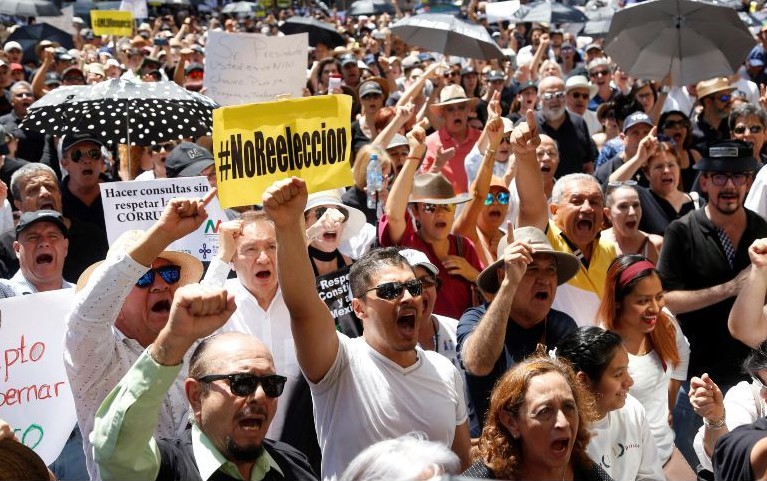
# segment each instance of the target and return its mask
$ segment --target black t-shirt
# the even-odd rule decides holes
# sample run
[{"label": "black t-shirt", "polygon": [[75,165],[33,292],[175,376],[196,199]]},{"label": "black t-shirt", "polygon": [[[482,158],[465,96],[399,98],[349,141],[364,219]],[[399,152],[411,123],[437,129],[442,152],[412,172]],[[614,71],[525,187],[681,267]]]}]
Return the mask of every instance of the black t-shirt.
[{"label": "black t-shirt", "polygon": [[652,191],[649,188],[641,187],[637,190],[639,195],[642,211],[642,215],[639,226],[639,229],[647,233],[660,235],[663,236],[670,222],[682,217],[689,212],[695,209],[694,200],[684,203],[678,213],[669,202]]},{"label": "black t-shirt", "polygon": [[24,130],[17,127],[23,120],[16,116],[16,112],[12,112],[6,115],[0,116],[0,124],[4,127],[6,132],[11,134],[18,139],[18,145],[16,155],[21,158],[31,162],[39,162],[42,158],[45,147],[46,136],[39,132]]},{"label": "black t-shirt", "polygon": [[[619,153],[607,161],[598,168],[595,173],[595,176],[600,183],[604,192],[606,192],[609,182],[609,177],[622,166],[624,162],[623,157],[623,153]],[[649,182],[641,168],[634,175],[632,179],[636,181],[640,187],[649,187]]]},{"label": "black t-shirt", "polygon": [[756,443],[767,436],[767,419],[761,418],[751,424],[739,426],[729,433],[717,440],[712,458],[715,480],[720,481],[728,481],[732,480],[747,481],[755,479],[750,460],[751,453]]},{"label": "black t-shirt", "polygon": [[568,174],[583,172],[583,165],[591,162],[595,162],[598,156],[598,150],[588,131],[588,127],[582,117],[565,112],[565,120],[556,130],[547,124],[541,111],[535,113],[536,122],[540,132],[549,136],[556,141],[559,147],[560,161],[556,174],[558,178]]}]

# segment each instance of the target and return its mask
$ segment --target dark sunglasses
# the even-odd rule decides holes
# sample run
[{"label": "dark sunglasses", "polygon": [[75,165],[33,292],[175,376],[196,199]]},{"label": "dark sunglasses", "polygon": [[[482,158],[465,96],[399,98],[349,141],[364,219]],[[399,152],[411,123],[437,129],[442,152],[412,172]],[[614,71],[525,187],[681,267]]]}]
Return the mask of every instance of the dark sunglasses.
[{"label": "dark sunglasses", "polygon": [[165,152],[170,152],[176,146],[176,142],[166,142],[166,143],[151,145],[150,148],[152,152],[157,153],[161,152],[163,150],[167,151]]},{"label": "dark sunglasses", "polygon": [[86,157],[92,160],[100,160],[102,155],[100,148],[94,148],[86,151],[78,150],[74,150],[69,154],[70,158],[73,162],[78,163]]},{"label": "dark sunglasses", "polygon": [[510,193],[501,191],[496,194],[491,193],[490,191],[484,201],[484,205],[489,206],[493,204],[493,202],[497,200],[498,204],[503,205],[508,205],[510,197]]},{"label": "dark sunglasses", "polygon": [[750,174],[746,173],[712,173],[714,174],[709,174],[709,176],[715,186],[721,187],[725,186],[728,180],[732,180],[733,184],[737,187],[745,185],[747,181],[750,177]]},{"label": "dark sunglasses", "polygon": [[428,275],[417,279],[421,281],[423,288],[428,288],[436,286],[439,289],[441,283],[439,278],[433,275]]},{"label": "dark sunglasses", "polygon": [[723,94],[715,98],[722,103],[726,103],[730,101],[732,97],[731,95],[727,94]]},{"label": "dark sunglasses", "polygon": [[742,126],[736,126],[733,130],[734,133],[740,135],[745,134],[747,130],[752,134],[758,134],[764,131],[764,127],[760,125],[756,125],[746,126],[740,125]]},{"label": "dark sunglasses", "polygon": [[143,288],[147,288],[151,286],[155,279],[155,273],[159,274],[165,283],[171,285],[179,282],[181,269],[180,266],[174,265],[166,265],[151,269],[141,276],[136,283],[136,287]]},{"label": "dark sunglasses", "polygon": [[610,71],[608,70],[600,70],[596,71],[590,72],[590,76],[593,77],[604,76],[608,76],[610,75]]},{"label": "dark sunglasses", "polygon": [[[349,214],[348,210],[340,206],[334,206],[331,208],[338,210],[344,217],[343,223],[347,222],[348,218],[349,218]],[[319,206],[314,209],[315,213],[317,219],[321,218],[329,208],[324,206]]]},{"label": "dark sunglasses", "polygon": [[455,212],[456,208],[456,204],[443,204],[423,203],[423,211],[428,213],[432,213],[436,212],[438,208],[440,208],[450,213]]},{"label": "dark sunglasses", "polygon": [[260,384],[268,397],[274,398],[278,397],[282,394],[287,378],[283,376],[277,375],[258,376],[247,373],[239,373],[235,374],[215,374],[203,376],[196,380],[204,383],[210,383],[214,381],[226,379],[229,381],[231,393],[236,396],[245,397],[254,393]]},{"label": "dark sunglasses", "polygon": [[387,282],[366,290],[365,293],[375,291],[377,297],[386,300],[393,300],[399,298],[403,293],[404,289],[407,289],[411,296],[420,296],[422,292],[423,286],[421,280],[416,279],[412,279],[406,282]]},{"label": "dark sunglasses", "polygon": [[668,120],[663,123],[662,129],[684,128],[688,128],[690,127],[690,123],[688,121],[684,120]]},{"label": "dark sunglasses", "polygon": [[571,94],[573,98],[578,99],[588,100],[590,95],[588,94],[590,93],[585,93],[573,92]]}]

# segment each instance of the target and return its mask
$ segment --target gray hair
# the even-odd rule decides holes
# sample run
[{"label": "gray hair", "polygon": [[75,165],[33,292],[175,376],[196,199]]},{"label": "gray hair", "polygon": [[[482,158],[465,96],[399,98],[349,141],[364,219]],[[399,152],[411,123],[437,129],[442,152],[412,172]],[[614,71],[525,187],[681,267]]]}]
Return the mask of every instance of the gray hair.
[{"label": "gray hair", "polygon": [[[551,201],[552,204],[559,204],[563,197],[566,185],[570,183],[570,182],[581,181],[593,182],[599,189],[600,193],[602,193],[601,185],[599,183],[596,178],[588,174],[582,173],[572,173],[559,178],[555,183],[552,190]],[[603,199],[604,201],[604,194],[602,194]]]},{"label": "gray hair", "polygon": [[33,88],[32,88],[31,84],[25,81],[18,81],[13,84],[9,89],[12,94],[14,94],[18,92],[23,89],[28,91],[33,92]]},{"label": "gray hair", "polygon": [[607,66],[612,73],[613,69],[611,65],[610,61],[603,57],[598,57],[589,62],[586,68],[587,72],[589,72],[593,69],[600,66]]},{"label": "gray hair", "polygon": [[732,110],[728,119],[728,124],[731,131],[735,126],[737,120],[752,115],[757,116],[763,127],[767,127],[767,112],[759,106],[749,103],[744,103],[739,105]]},{"label": "gray hair", "polygon": [[34,175],[44,173],[49,174],[58,183],[58,178],[54,170],[47,165],[40,163],[29,163],[16,170],[11,177],[10,182],[10,186],[13,197],[19,201],[22,197],[19,183]]},{"label": "gray hair", "polygon": [[[410,433],[397,438],[379,442],[369,447],[356,456],[344,472],[339,481],[413,481],[421,479],[431,479],[444,474],[458,474],[460,469],[460,461],[457,455],[442,443],[428,441],[424,433]],[[429,478],[424,478],[423,475],[430,475]]]}]

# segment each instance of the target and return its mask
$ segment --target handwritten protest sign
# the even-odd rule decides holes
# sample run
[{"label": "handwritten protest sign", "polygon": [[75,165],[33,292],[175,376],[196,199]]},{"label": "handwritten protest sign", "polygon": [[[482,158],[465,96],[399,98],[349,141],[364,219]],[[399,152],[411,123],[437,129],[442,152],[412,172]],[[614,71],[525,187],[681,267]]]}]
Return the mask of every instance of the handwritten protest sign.
[{"label": "handwritten protest sign", "polygon": [[274,100],[277,95],[288,94],[294,97],[301,97],[306,81],[306,57],[308,49],[308,34],[303,34],[275,37],[253,34],[209,31],[205,51],[205,74],[203,83],[207,91],[207,95],[223,106],[240,105]]},{"label": "handwritten protest sign", "polygon": [[48,464],[52,463],[60,454],[76,423],[75,405],[63,361],[63,341],[65,333],[65,317],[70,308],[74,295],[72,288],[0,300],[0,395],[0,418],[9,423],[19,440],[32,449]]},{"label": "handwritten protest sign", "polygon": [[[210,185],[206,177],[190,177],[188,178],[158,179],[143,181],[132,181],[105,183],[100,184],[102,201],[104,208],[108,240],[111,245],[123,232],[136,229],[145,230],[149,228],[158,220],[165,206],[171,199],[180,197],[193,198],[201,198],[209,191]],[[168,249],[186,252],[202,260],[209,260],[218,253],[218,225],[227,219],[218,201],[215,197],[206,207],[208,217],[196,231],[171,244]]]},{"label": "handwritten protest sign", "polygon": [[132,35],[133,29],[133,14],[131,11],[109,10],[91,10],[91,20],[94,34],[99,35],[105,35],[128,36]]},{"label": "handwritten protest sign", "polygon": [[261,203],[262,194],[274,181],[294,176],[306,179],[310,193],[351,185],[353,181],[350,162],[351,140],[350,116],[352,100],[348,95],[325,95],[244,106],[215,109],[213,115],[213,136],[220,203],[224,207]]}]

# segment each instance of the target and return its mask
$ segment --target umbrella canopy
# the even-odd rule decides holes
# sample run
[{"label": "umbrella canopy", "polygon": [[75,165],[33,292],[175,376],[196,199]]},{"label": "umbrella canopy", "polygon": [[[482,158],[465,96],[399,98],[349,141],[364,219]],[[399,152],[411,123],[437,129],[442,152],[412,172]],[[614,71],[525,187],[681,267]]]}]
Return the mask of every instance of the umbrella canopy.
[{"label": "umbrella canopy", "polygon": [[606,51],[618,65],[635,78],[659,80],[670,72],[674,83],[678,85],[685,85],[720,76],[731,75],[738,67],[756,42],[734,9],[691,0],[650,0],[626,8],[616,13],[613,19],[605,46]]},{"label": "umbrella canopy", "polygon": [[352,16],[367,15],[375,15],[383,13],[395,14],[395,9],[389,2],[380,0],[357,0],[352,3],[350,8],[347,13]]},{"label": "umbrella canopy", "polygon": [[585,14],[588,19],[581,32],[583,35],[592,36],[603,36],[607,34],[609,30],[615,10],[605,2],[599,0],[588,2],[585,6]]},{"label": "umbrella canopy", "polygon": [[19,128],[60,136],[73,132],[92,131],[106,142],[135,145],[151,145],[181,138],[194,138],[210,134],[212,123],[212,110],[219,106],[214,101],[198,93],[189,91],[170,81],[144,83],[119,79],[113,79],[96,85],[60,87],[50,92],[30,106],[27,115]]},{"label": "umbrella canopy", "polygon": [[311,17],[305,17],[293,16],[286,20],[278,29],[286,34],[309,33],[309,46],[315,46],[319,43],[323,43],[330,48],[346,45],[344,39],[336,30],[333,25],[316,19]]},{"label": "umbrella canopy", "polygon": [[74,48],[72,35],[49,24],[45,23],[23,26],[18,28],[8,37],[7,41],[17,41],[22,46],[24,62],[39,60],[35,51],[35,46],[41,41],[46,39],[58,43],[63,47],[69,49]]},{"label": "umbrella canopy", "polygon": [[221,13],[230,14],[243,14],[250,15],[256,12],[258,7],[258,3],[246,1],[239,1],[228,4],[222,8]]},{"label": "umbrella canopy", "polygon": [[61,10],[49,0],[0,0],[0,13],[2,14],[26,17],[49,16],[62,16]]},{"label": "umbrella canopy", "polygon": [[505,58],[503,52],[483,26],[469,23],[449,14],[433,13],[425,13],[402,19],[390,27],[391,32],[401,38],[405,43],[419,46],[439,53],[477,59]]},{"label": "umbrella canopy", "polygon": [[553,23],[585,23],[588,19],[582,11],[574,7],[557,2],[552,2],[545,0],[540,0],[521,6],[514,15],[512,21],[519,22],[540,22],[552,24]]}]

